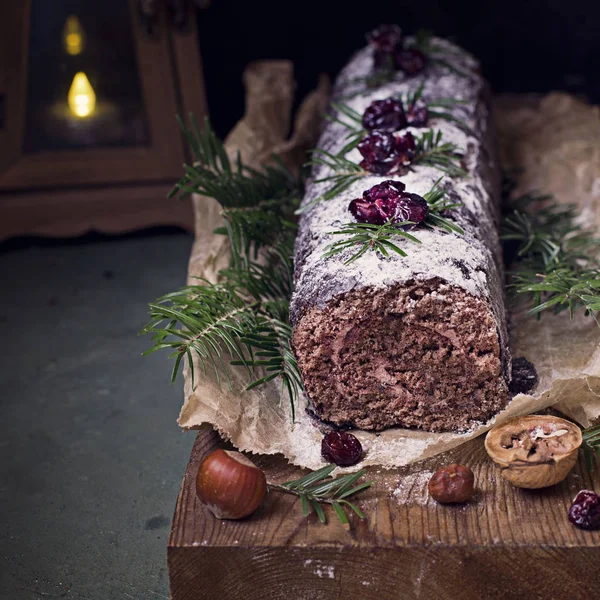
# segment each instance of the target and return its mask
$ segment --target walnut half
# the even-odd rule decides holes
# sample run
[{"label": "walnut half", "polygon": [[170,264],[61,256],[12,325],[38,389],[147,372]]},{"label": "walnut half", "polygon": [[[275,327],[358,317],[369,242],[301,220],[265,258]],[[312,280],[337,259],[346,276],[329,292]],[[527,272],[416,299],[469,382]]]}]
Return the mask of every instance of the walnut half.
[{"label": "walnut half", "polygon": [[562,481],[577,462],[578,450],[582,443],[582,434],[578,426],[564,419],[548,415],[529,415],[511,419],[495,427],[488,432],[485,442],[486,451],[495,463],[500,466],[502,476],[512,484],[518,487],[531,489],[547,487]]}]

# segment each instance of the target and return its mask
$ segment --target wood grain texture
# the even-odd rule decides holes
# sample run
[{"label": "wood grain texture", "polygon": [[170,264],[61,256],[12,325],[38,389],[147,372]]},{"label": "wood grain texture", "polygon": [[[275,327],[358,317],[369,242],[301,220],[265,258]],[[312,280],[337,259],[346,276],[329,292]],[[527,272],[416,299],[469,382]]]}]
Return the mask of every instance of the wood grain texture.
[{"label": "wood grain texture", "polygon": [[189,231],[193,231],[193,218],[191,200],[167,200],[166,195],[172,186],[170,182],[165,184],[94,188],[79,188],[64,190],[41,190],[23,193],[0,193],[0,240],[16,236],[35,235],[57,237],[82,235],[90,230],[111,234],[122,233],[154,226],[179,226]]},{"label": "wood grain texture", "polygon": [[[513,488],[503,480],[485,452],[481,438],[443,455],[399,471],[369,469],[367,477],[375,482],[372,488],[361,495],[359,504],[367,516],[365,522],[353,517],[351,532],[345,531],[330,512],[328,526],[318,523],[313,515],[303,520],[297,499],[272,492],[255,515],[241,521],[218,521],[196,499],[194,482],[198,465],[204,454],[225,445],[213,431],[200,431],[197,438],[177,502],[168,549],[172,600],[252,600],[409,599],[413,598],[478,600],[522,597],[546,599],[600,599],[597,575],[600,558],[600,532],[584,532],[569,524],[566,512],[575,493],[581,488],[600,489],[597,476],[594,481],[581,461],[563,483],[545,490],[530,491]],[[465,506],[442,506],[429,499],[426,488],[430,471],[452,462],[468,464],[475,472],[477,491],[474,500]],[[266,471],[268,480],[279,482],[300,476],[303,471],[289,465],[279,456],[251,457]]]}]

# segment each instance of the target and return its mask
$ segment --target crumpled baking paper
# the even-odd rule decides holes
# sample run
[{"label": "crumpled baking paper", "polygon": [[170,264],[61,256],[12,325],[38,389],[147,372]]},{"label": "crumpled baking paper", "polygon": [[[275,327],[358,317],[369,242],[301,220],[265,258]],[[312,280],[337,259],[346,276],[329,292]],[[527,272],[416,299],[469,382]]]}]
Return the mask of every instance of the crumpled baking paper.
[{"label": "crumpled baking paper", "polygon": [[[541,322],[520,312],[511,315],[512,352],[515,357],[526,356],[538,369],[539,382],[532,395],[518,394],[494,421],[464,434],[443,433],[439,434],[395,428],[376,433],[355,430],[366,452],[360,466],[376,465],[386,468],[403,466],[451,449],[485,432],[493,425],[513,416],[535,412],[550,406],[556,407],[585,426],[600,416],[600,331],[591,319],[580,315],[571,323],[567,314],[543,316]],[[564,94],[552,94],[540,100],[529,97],[502,98],[498,103],[496,112],[503,165],[525,168],[520,181],[520,191],[538,189],[553,193],[562,201],[576,201],[600,222],[600,125],[597,109]],[[210,425],[241,450],[263,454],[281,453],[293,464],[314,469],[323,466],[320,450],[322,434],[318,424],[304,410],[305,402],[296,408],[296,419],[293,423],[289,400],[275,381],[250,391],[244,391],[249,375],[242,369],[230,368],[232,385],[218,384],[210,370],[205,377],[196,363],[196,388],[192,389],[188,365],[184,368],[185,398],[178,422],[183,429],[195,429]],[[315,144],[327,99],[328,83],[324,78],[301,105],[289,138],[294,85],[292,64],[286,61],[265,61],[251,64],[244,76],[247,93],[247,111],[226,140],[226,147],[232,155],[239,149],[245,162],[255,167],[268,160],[273,152],[279,153],[290,167],[297,168],[305,158],[305,151]],[[211,234],[221,223],[218,204],[210,198],[195,197],[196,237],[189,264],[189,283],[194,284],[198,276],[215,282],[218,270],[227,264],[228,249],[225,237]]]}]

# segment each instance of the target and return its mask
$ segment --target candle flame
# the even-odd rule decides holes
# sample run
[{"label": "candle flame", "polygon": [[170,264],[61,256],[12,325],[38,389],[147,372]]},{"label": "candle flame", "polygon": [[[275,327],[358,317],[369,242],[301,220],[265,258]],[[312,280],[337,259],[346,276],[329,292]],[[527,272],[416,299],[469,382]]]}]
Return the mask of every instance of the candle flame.
[{"label": "candle flame", "polygon": [[96,96],[94,91],[87,77],[84,72],[77,72],[74,78],[68,93],[68,104],[71,111],[78,117],[84,118],[92,114],[95,110]]},{"label": "candle flame", "polygon": [[63,42],[65,50],[70,56],[77,56],[82,52],[85,44],[85,35],[79,19],[74,15],[70,15],[66,20],[63,32]]}]

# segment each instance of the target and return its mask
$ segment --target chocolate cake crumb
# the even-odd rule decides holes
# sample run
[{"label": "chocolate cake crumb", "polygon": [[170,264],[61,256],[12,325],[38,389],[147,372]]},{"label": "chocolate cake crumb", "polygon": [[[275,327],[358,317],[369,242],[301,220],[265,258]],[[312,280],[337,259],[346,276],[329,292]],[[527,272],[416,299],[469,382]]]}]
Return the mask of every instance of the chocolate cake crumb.
[{"label": "chocolate cake crumb", "polygon": [[509,389],[512,396],[514,396],[520,393],[526,394],[535,388],[539,380],[535,366],[524,357],[519,357],[512,360],[512,378]]},{"label": "chocolate cake crumb", "polygon": [[413,427],[431,431],[464,431],[479,422],[484,422],[505,406],[508,400],[508,390],[503,378],[498,337],[494,320],[486,303],[455,287],[447,285],[439,277],[423,282],[409,282],[382,290],[362,288],[339,297],[322,310],[313,307],[304,314],[293,333],[293,344],[306,388],[316,414],[324,421],[342,426],[353,425],[363,429],[378,430],[393,426]]}]

